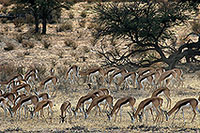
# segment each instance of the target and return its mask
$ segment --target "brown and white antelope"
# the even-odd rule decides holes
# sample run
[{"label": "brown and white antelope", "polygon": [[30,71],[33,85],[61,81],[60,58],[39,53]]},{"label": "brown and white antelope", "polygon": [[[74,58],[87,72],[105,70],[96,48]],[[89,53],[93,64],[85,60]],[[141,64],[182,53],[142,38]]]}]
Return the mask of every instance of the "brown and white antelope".
[{"label": "brown and white antelope", "polygon": [[[90,101],[96,97],[98,96],[94,95],[96,94],[90,93],[86,95],[81,97],[78,101],[78,102],[75,109],[72,108],[72,110],[75,116],[76,116],[76,114],[78,110],[79,108],[82,113],[83,110],[84,112],[84,103],[87,101],[89,101],[90,104]],[[81,110],[81,105],[82,106],[82,112]]]},{"label": "brown and white antelope", "polygon": [[129,83],[130,81],[134,88],[135,86],[135,85],[137,82],[137,77],[138,77],[137,73],[133,72],[127,72],[129,73],[125,73],[123,76],[123,77],[119,82],[118,86],[120,86],[124,81],[124,84],[126,88],[131,88],[129,87]]},{"label": "brown and white antelope", "polygon": [[160,75],[159,79],[155,80],[158,81],[156,83],[157,87],[166,86],[170,83],[171,83],[173,79],[175,79],[177,75],[175,71],[171,70],[168,70],[164,72]]},{"label": "brown and white antelope", "polygon": [[17,74],[13,76],[9,79],[9,80],[4,82],[0,82],[0,87],[4,85],[6,85],[5,91],[8,91],[6,90],[7,88],[9,92],[10,91],[12,87],[16,86],[16,81],[21,80],[23,79],[23,75],[21,74]]},{"label": "brown and white antelope", "polygon": [[107,113],[107,114],[109,121],[112,119],[113,114],[115,114],[115,122],[116,120],[117,114],[119,111],[120,109],[120,122],[121,120],[121,109],[123,105],[128,104],[129,104],[129,105],[134,113],[134,104],[136,103],[136,99],[132,97],[125,97],[123,98],[118,99],[113,108],[111,112],[112,113]]},{"label": "brown and white antelope", "polygon": [[48,95],[49,93],[48,85],[50,84],[53,84],[54,89],[54,93],[56,91],[57,93],[57,88],[55,88],[56,86],[59,82],[57,77],[53,76],[50,76],[48,77],[42,81],[41,80],[39,89],[40,91],[43,87],[45,91],[46,88],[47,90]]},{"label": "brown and white antelope", "polygon": [[157,89],[153,92],[151,97],[157,97],[161,95],[164,95],[167,100],[167,109],[168,107],[171,108],[171,103],[170,94],[170,90],[166,87],[162,87]]},{"label": "brown and white antelope", "polygon": [[21,94],[27,92],[25,93],[30,94],[32,86],[31,88],[30,84],[21,84],[13,88],[11,92],[15,94],[16,95]]},{"label": "brown and white antelope", "polygon": [[198,100],[195,98],[188,98],[178,101],[174,106],[174,107],[167,112],[165,110],[164,112],[166,116],[166,120],[168,121],[169,117],[175,112],[173,119],[173,121],[177,113],[181,110],[182,110],[183,117],[184,123],[185,125],[184,113],[184,109],[187,108],[188,108],[192,110],[194,115],[192,119],[191,124],[194,120],[196,115],[196,111],[199,112],[200,115],[200,110],[198,109],[198,105],[200,98],[200,96]]},{"label": "brown and white antelope", "polygon": [[106,101],[108,104],[110,109],[110,111],[113,106],[113,97],[110,95],[102,95],[104,96],[100,96],[93,99],[88,109],[87,108],[85,113],[84,111],[85,115],[85,119],[87,119],[88,115],[93,107],[97,107],[99,109],[99,113],[101,113],[101,110],[99,106],[100,103]]},{"label": "brown and white antelope", "polygon": [[153,75],[156,73],[154,72],[149,72],[149,73],[142,75],[139,76],[136,83],[137,84],[137,88],[145,90],[144,89],[144,84],[146,83],[151,86],[155,86],[153,80]]},{"label": "brown and white antelope", "polygon": [[31,105],[31,104],[35,105],[39,102],[39,98],[35,95],[28,95],[30,96],[25,96],[20,99],[17,103],[18,104],[14,105],[15,106],[11,108],[11,114],[12,118],[14,114],[19,108],[19,119],[20,117],[20,110],[23,106],[25,109],[25,118],[26,116],[26,107],[27,105]]},{"label": "brown and white antelope", "polygon": [[[163,99],[158,97],[150,97],[152,98],[148,98],[140,102],[140,104],[139,104],[137,109],[135,113],[133,113],[133,116],[129,111],[128,113],[130,116],[133,123],[136,120],[134,119],[138,120],[137,117],[138,116],[141,116],[139,114],[141,111],[143,115],[144,112],[146,115],[146,124],[148,119],[147,111],[145,111],[150,109],[152,112],[152,108],[154,108],[157,114],[156,119],[155,117],[155,121],[153,118],[153,120],[155,123],[158,119],[159,121],[160,116],[162,115],[162,111],[160,107],[161,107],[163,103]],[[140,117],[140,121],[141,121],[141,117]]]},{"label": "brown and white antelope", "polygon": [[4,111],[4,118],[6,118],[7,114],[7,110],[11,111],[9,109],[9,105],[7,100],[5,99],[7,98],[1,97],[0,98],[0,106]]},{"label": "brown and white antelope", "polygon": [[36,115],[38,116],[39,114],[38,114],[40,110],[40,113],[41,117],[43,117],[46,123],[47,121],[44,115],[44,110],[43,112],[44,108],[48,108],[48,112],[52,113],[51,114],[51,119],[53,116],[53,102],[50,100],[43,100],[39,102],[35,105],[35,106],[33,110],[31,110],[29,109],[30,113],[31,111],[31,118],[33,118],[35,114]]},{"label": "brown and white antelope", "polygon": [[7,98],[5,99],[7,100],[9,105],[11,106],[14,105],[14,101],[16,97],[17,96],[13,93],[12,93],[8,92],[10,93],[5,93],[1,95],[0,96],[1,97]]},{"label": "brown and white antelope", "polygon": [[68,70],[66,73],[66,79],[69,80],[70,83],[73,83],[78,82],[79,73],[79,69],[81,69],[76,65],[72,65]]},{"label": "brown and white antelope", "polygon": [[108,85],[108,87],[109,89],[113,80],[116,90],[119,90],[120,85],[119,87],[118,85],[120,81],[121,79],[122,81],[122,79],[127,72],[127,70],[125,69],[122,69],[115,71],[110,77]]},{"label": "brown and white antelope", "polygon": [[[68,112],[69,116],[69,117],[71,117],[71,103],[68,101],[64,101],[66,102],[63,102],[60,108],[61,114],[60,116],[61,120],[61,121],[59,122],[64,123],[66,116],[66,112]],[[71,118],[70,118],[69,119],[70,124],[71,122]]]}]

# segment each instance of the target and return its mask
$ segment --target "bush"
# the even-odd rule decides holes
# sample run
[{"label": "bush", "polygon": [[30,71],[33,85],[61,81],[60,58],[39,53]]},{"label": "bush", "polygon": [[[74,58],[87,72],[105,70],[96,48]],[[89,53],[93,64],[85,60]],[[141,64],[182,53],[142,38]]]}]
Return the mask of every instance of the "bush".
[{"label": "bush", "polygon": [[22,43],[23,37],[23,35],[22,34],[18,34],[16,37],[16,40],[20,43]]},{"label": "bush", "polygon": [[86,21],[85,20],[81,20],[79,23],[79,24],[81,27],[85,27]]},{"label": "bush", "polygon": [[74,18],[74,13],[73,12],[69,12],[69,18],[72,19]]},{"label": "bush", "polygon": [[87,13],[84,11],[82,11],[80,15],[83,19],[84,18],[87,16]]},{"label": "bush", "polygon": [[71,22],[66,22],[62,24],[56,28],[57,33],[58,32],[61,32],[69,30],[72,30],[73,28]]},{"label": "bush", "polygon": [[193,31],[198,34],[200,34],[200,20],[196,20],[198,21],[195,21],[191,23],[192,28],[192,32]]},{"label": "bush", "polygon": [[14,45],[11,43],[6,43],[6,47],[4,47],[4,50],[9,51],[14,49]]},{"label": "bush", "polygon": [[70,47],[71,47],[75,50],[78,46],[77,45],[74,41],[70,39],[66,39],[64,43],[65,43],[65,46]]},{"label": "bush", "polygon": [[4,4],[2,5],[7,6],[11,4],[10,1],[11,0],[0,0],[0,4]]},{"label": "bush", "polygon": [[33,48],[34,47],[34,43],[29,41],[23,41],[22,44],[23,47],[26,48]]},{"label": "bush", "polygon": [[13,22],[15,26],[15,27],[19,27],[23,26],[25,22],[23,18],[15,18],[13,21]]},{"label": "bush", "polygon": [[90,50],[87,46],[83,46],[83,48],[82,48],[85,54],[86,53],[90,52]]},{"label": "bush", "polygon": [[43,42],[42,40],[42,43],[44,47],[44,48],[48,49],[51,44],[48,42],[44,40]]}]

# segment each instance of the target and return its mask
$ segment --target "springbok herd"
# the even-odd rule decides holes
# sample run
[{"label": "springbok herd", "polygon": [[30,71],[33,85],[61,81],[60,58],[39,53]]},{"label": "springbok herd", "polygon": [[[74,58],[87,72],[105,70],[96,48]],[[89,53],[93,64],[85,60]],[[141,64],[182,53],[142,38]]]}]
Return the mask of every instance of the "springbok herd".
[{"label": "springbok herd", "polygon": [[[95,106],[97,115],[97,108],[100,113],[105,112],[107,116],[109,121],[110,121],[115,113],[115,122],[118,113],[120,110],[120,121],[121,119],[121,108],[126,104],[131,107],[131,111],[128,113],[133,123],[136,120],[142,121],[145,112],[146,120],[147,122],[147,115],[149,109],[150,111],[154,122],[163,122],[163,118],[166,117],[166,121],[175,111],[174,119],[179,110],[182,110],[184,120],[184,108],[191,108],[194,114],[192,121],[193,122],[196,115],[196,111],[200,112],[198,108],[198,104],[200,100],[200,95],[198,99],[194,98],[188,98],[178,101],[172,109],[171,106],[170,91],[169,87],[175,86],[178,87],[183,86],[183,81],[182,77],[183,73],[181,69],[176,68],[171,70],[166,70],[162,68],[156,68],[150,67],[140,68],[134,72],[129,72],[125,69],[120,69],[116,67],[111,67],[103,69],[102,67],[96,67],[89,69],[86,71],[81,71],[79,67],[74,65],[67,70],[65,77],[65,82],[68,82],[70,84],[79,84],[80,78],[86,77],[86,81],[90,89],[92,84],[98,83],[102,86],[97,89],[89,92],[85,96],[80,97],[75,108],[74,109],[69,101],[65,101],[61,104],[60,109],[61,113],[60,118],[60,122],[64,122],[66,117],[66,113],[70,114],[69,115],[69,120],[72,116],[72,112],[73,112],[75,119],[79,110],[83,113],[86,120],[90,112]],[[12,118],[14,114],[16,118],[20,118],[20,114],[23,113],[20,109],[24,109],[24,117],[27,118],[29,113],[32,118],[39,115],[45,119],[43,109],[48,107],[48,113],[50,112],[52,118],[53,114],[53,107],[54,105],[52,100],[53,94],[56,95],[58,86],[61,80],[60,80],[55,76],[48,76],[45,80],[40,80],[38,70],[35,68],[31,68],[24,74],[18,74],[14,76],[6,82],[0,82],[0,88],[1,86],[0,95],[0,104],[4,112],[4,118],[6,118],[7,112],[8,110]],[[135,108],[136,98],[128,96],[118,99],[113,106],[113,98],[110,94],[111,85],[112,87],[113,85],[115,90],[132,88],[139,89],[144,89],[149,88],[153,90],[152,96],[141,101],[136,110]],[[163,102],[163,98],[157,97],[160,95],[164,95],[167,101],[167,108],[171,108],[170,110],[166,111],[162,109]],[[49,88],[55,88],[50,97],[49,93]],[[156,116],[154,120],[153,112],[156,112]],[[101,110],[101,105],[103,105],[103,109]]]}]

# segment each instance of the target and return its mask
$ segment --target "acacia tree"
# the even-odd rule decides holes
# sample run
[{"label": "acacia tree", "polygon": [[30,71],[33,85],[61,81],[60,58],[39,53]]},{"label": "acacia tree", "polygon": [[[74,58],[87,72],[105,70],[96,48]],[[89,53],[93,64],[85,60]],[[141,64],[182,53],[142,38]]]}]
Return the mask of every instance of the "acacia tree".
[{"label": "acacia tree", "polygon": [[[183,57],[189,58],[200,55],[200,41],[191,43],[187,43],[180,46],[176,46],[175,37],[175,33],[173,27],[182,25],[189,19],[195,15],[196,11],[197,3],[189,1],[181,2],[171,1],[167,3],[158,2],[150,1],[144,1],[140,0],[142,1],[138,1],[127,3],[98,3],[94,8],[96,15],[94,22],[98,25],[94,34],[97,40],[102,40],[106,38],[110,38],[111,40],[115,40],[119,39],[128,41],[129,44],[126,44],[123,52],[117,52],[113,53],[104,50],[104,48],[98,51],[101,54],[106,58],[107,63],[111,64],[120,65],[129,64],[137,66],[149,66],[155,63],[160,62],[167,64],[170,69],[175,67],[175,66]],[[138,62],[130,60],[136,55],[143,53],[147,53],[151,53],[150,58],[143,58]],[[154,52],[156,56],[151,56]],[[172,43],[165,43],[167,42],[174,42]],[[122,45],[123,43],[119,44]]]},{"label": "acacia tree", "polygon": [[42,34],[46,34],[46,29],[48,21],[48,19],[52,14],[52,12],[57,10],[61,10],[61,8],[64,8],[69,9],[70,7],[73,3],[73,1],[61,0],[27,0],[12,0],[12,2],[16,4],[16,5],[13,10],[20,11],[19,14],[23,11],[24,13],[31,14],[34,18],[35,28],[35,32],[38,32],[39,30],[40,19],[42,22]]}]

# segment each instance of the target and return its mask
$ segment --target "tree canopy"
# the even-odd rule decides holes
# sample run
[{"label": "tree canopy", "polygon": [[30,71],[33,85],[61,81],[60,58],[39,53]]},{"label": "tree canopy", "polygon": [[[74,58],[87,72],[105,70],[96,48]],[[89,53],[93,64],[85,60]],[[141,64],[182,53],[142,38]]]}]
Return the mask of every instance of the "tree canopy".
[{"label": "tree canopy", "polygon": [[35,27],[35,32],[37,32],[39,31],[39,27],[40,19],[42,22],[42,26],[43,24],[42,30],[42,34],[46,34],[46,26],[48,22],[49,17],[53,16],[52,15],[52,12],[55,11],[61,10],[61,8],[64,8],[69,9],[70,7],[73,3],[73,1],[63,0],[29,0],[12,0],[12,2],[16,4],[16,5],[13,10],[19,11],[17,13],[19,14],[23,12],[29,14],[33,15],[34,19]]},{"label": "tree canopy", "polygon": [[[95,34],[96,39],[101,40],[105,38],[110,38],[111,40],[115,40],[119,39],[128,40],[129,44],[126,45],[125,50],[119,54],[114,54],[110,52],[105,52],[102,48],[102,50],[98,52],[104,56],[109,64],[122,65],[126,64],[130,64],[138,66],[149,66],[155,63],[160,62],[167,64],[169,68],[173,68],[183,57],[188,58],[193,57],[200,54],[199,48],[200,42],[198,42],[191,44],[184,44],[178,48],[175,41],[176,40],[175,33],[173,27],[183,25],[190,19],[196,15],[197,7],[198,4],[191,1],[180,2],[174,1],[170,1],[166,3],[162,2],[146,1],[136,1],[134,2],[126,2],[122,3],[118,2],[99,3],[95,6],[94,10],[96,14],[94,21],[98,25],[94,34]],[[130,59],[134,56],[143,53],[147,53],[150,52],[148,56],[152,58],[141,58],[139,62],[135,62]],[[152,53],[157,54],[154,57]]]}]

